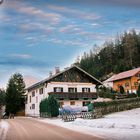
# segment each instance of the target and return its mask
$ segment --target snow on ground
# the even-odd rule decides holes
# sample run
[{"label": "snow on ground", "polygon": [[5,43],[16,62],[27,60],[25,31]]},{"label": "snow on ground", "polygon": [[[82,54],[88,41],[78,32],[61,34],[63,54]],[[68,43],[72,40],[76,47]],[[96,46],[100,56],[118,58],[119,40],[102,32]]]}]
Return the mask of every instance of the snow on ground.
[{"label": "snow on ground", "polygon": [[9,127],[9,124],[8,123],[4,121],[0,121],[0,140],[5,140],[6,139],[6,135],[8,131]]},{"label": "snow on ground", "polygon": [[113,114],[107,115],[103,118],[97,119],[87,120],[89,119],[77,119],[73,122],[64,122],[60,119],[39,119],[39,121],[40,121],[56,125],[66,128],[76,131],[97,136],[108,139],[113,140],[140,140],[140,108],[136,109],[135,109],[127,111],[114,113]]}]

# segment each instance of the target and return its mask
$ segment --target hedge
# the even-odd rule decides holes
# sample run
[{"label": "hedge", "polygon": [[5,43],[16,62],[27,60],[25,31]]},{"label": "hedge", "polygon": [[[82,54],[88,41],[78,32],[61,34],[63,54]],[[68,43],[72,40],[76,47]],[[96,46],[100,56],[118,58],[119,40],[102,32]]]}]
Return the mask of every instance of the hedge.
[{"label": "hedge", "polygon": [[98,112],[98,111],[102,113],[102,115],[108,114],[110,113],[122,111],[126,110],[130,110],[131,109],[140,107],[140,98],[131,98],[129,99],[113,100],[114,101],[106,102],[94,102],[93,105],[93,111]]}]

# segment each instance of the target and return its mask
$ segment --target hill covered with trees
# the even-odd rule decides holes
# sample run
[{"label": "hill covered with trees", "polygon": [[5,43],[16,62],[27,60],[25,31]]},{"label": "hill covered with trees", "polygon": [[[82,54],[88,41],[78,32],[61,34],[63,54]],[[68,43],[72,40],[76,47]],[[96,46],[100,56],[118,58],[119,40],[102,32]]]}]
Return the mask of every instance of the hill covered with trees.
[{"label": "hill covered with trees", "polygon": [[140,67],[140,33],[138,33],[134,30],[132,30],[128,32],[125,32],[122,34],[116,37],[115,41],[111,41],[105,42],[102,48],[100,47],[99,46],[100,49],[96,52],[93,50],[89,50],[91,51],[87,53],[85,52],[81,59],[79,64],[78,65],[83,69],[88,72],[92,75],[101,80],[105,80],[106,79],[114,73],[117,73],[128,70],[138,67]]}]

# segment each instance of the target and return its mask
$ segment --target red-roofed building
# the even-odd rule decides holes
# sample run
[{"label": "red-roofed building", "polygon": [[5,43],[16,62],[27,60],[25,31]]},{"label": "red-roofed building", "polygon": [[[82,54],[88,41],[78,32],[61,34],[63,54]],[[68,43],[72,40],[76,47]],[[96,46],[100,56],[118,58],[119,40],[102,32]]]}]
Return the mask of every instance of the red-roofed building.
[{"label": "red-roofed building", "polygon": [[138,86],[140,83],[140,67],[138,68],[136,68],[128,71],[122,72],[116,75],[112,78],[111,79],[110,81],[114,82],[113,83],[113,89],[117,91],[119,91],[119,87],[122,86],[124,87],[126,93],[127,92],[132,93],[136,93]]}]

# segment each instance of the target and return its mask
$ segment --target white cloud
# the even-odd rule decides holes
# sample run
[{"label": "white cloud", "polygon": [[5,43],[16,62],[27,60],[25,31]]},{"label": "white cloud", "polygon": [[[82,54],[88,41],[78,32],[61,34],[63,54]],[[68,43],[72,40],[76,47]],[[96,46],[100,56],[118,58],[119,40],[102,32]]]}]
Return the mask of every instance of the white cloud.
[{"label": "white cloud", "polygon": [[15,58],[26,59],[30,59],[32,56],[28,54],[12,54],[11,57]]},{"label": "white cloud", "polygon": [[75,9],[70,8],[61,6],[49,5],[48,4],[48,8],[55,11],[64,13],[65,15],[65,13],[70,14],[71,14],[71,16],[81,19],[88,20],[96,20],[100,18],[100,16],[94,13],[91,13],[86,11],[82,11]]}]

